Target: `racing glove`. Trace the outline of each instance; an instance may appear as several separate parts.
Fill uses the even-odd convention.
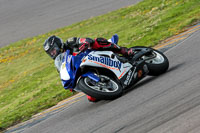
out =
[[[95,42],[93,41],[95,40],[93,40],[89,38],[79,38],[79,49],[82,53],[83,52],[89,48],[90,48],[90,45]]]
[[[80,51],[83,52],[87,50],[89,48],[90,44],[87,42],[84,43],[83,42],[79,48]]]

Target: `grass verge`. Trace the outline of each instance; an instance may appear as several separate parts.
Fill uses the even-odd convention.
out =
[[[42,45],[45,39],[49,36],[54,34],[64,39],[75,36],[82,37],[92,37],[90,38],[101,37],[110,38],[112,34],[118,34],[120,38],[119,43],[122,46],[130,47],[136,45],[149,46],[153,46],[157,44],[161,41],[167,38],[183,31],[185,27],[199,22],[200,18],[200,0],[145,0],[135,5],[124,8],[96,17],[56,30],[45,34],[19,41],[10,45],[0,49],[0,129],[2,130],[19,122],[25,121],[35,114],[54,105],[60,101],[72,95],[70,92],[63,89],[58,74],[55,69],[53,61],[47,56],[43,50]]]

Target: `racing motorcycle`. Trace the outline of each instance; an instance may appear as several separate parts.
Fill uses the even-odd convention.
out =
[[[111,51],[103,51],[87,50],[78,54],[75,57],[68,49],[65,53],[63,61],[61,66],[60,75],[63,85],[65,89],[73,88],[76,91],[83,92],[88,95],[100,100],[109,100],[114,99],[122,95],[123,91],[135,85],[139,81],[148,75],[153,76],[157,76],[164,73],[168,70],[169,64],[167,57],[161,52],[152,48],[140,46],[132,47],[134,49],[135,53],[133,57],[127,57],[121,56]],[[117,43],[119,37],[115,35],[109,40],[112,42]]]

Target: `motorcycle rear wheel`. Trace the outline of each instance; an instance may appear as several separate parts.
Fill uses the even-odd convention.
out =
[[[161,52],[157,50],[153,49],[151,50],[153,50],[152,54],[155,54],[156,57],[149,60],[145,61],[148,67],[149,71],[148,75],[153,76],[157,76],[164,73],[168,70],[169,66],[169,62],[166,56]]]

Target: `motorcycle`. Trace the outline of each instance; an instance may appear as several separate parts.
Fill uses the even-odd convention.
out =
[[[153,76],[157,76],[166,72],[169,66],[169,62],[166,56],[161,52],[152,48],[140,46],[135,46],[137,47],[132,47],[135,53],[133,57],[127,57],[121,56],[111,51],[97,51],[89,49],[76,55],[71,54],[69,50],[66,51],[62,63],[60,72],[60,76],[62,81],[63,87],[66,89],[72,88],[76,91],[81,92],[100,100],[109,100],[114,99],[120,97],[123,93],[123,91],[135,85],[139,81],[148,75]],[[118,36],[114,35],[110,40],[111,42],[116,43],[118,42]]]

